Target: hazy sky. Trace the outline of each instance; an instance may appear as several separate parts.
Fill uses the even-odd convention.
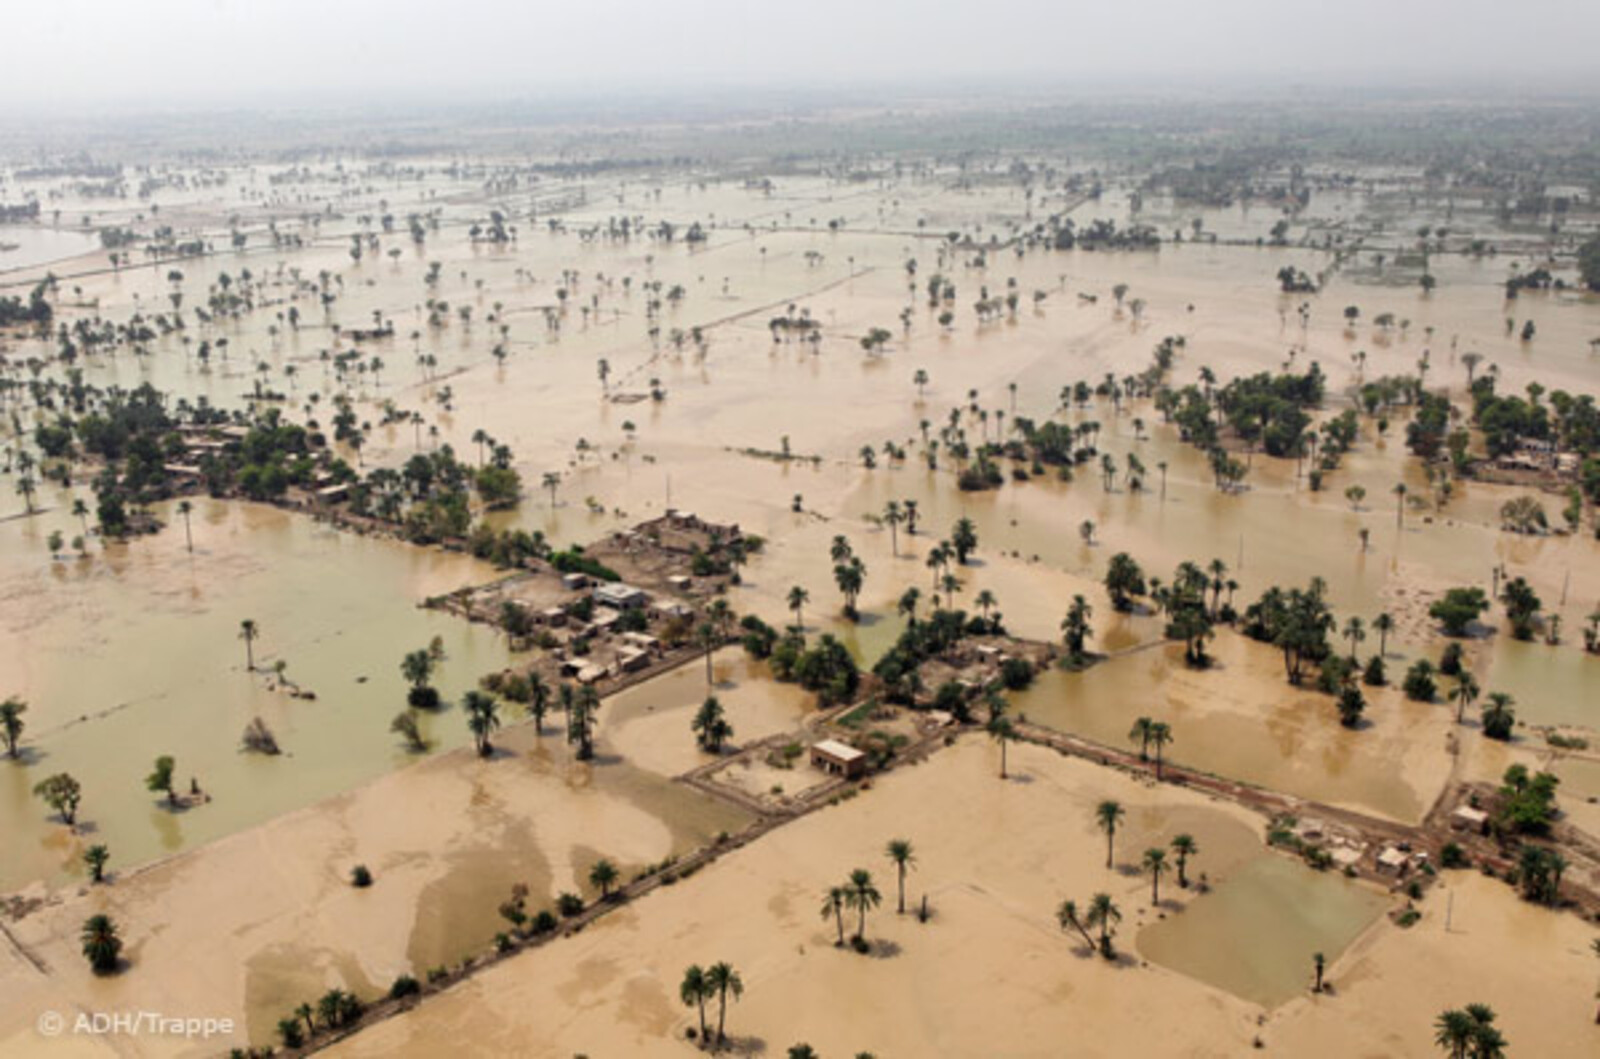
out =
[[[1462,86],[1492,81],[1599,89],[1600,0],[1095,0],[566,0],[34,0],[4,4],[5,59],[0,64],[0,109],[10,112],[59,106],[302,104],[322,98],[341,103],[396,94],[452,97],[702,84],[930,83],[974,76],[1007,81],[1049,79],[1079,84],[1112,78],[1125,87],[1145,79],[1282,79]]]

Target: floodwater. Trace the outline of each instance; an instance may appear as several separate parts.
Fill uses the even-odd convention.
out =
[[[1389,904],[1387,897],[1335,873],[1318,872],[1283,856],[1265,851],[1178,912],[1140,931],[1136,944],[1143,957],[1270,1009],[1309,989],[1313,974],[1313,954],[1321,952],[1331,966],[1343,950],[1380,917]]]
[[[1287,685],[1276,650],[1227,633],[1210,647],[1216,660],[1211,670],[1193,671],[1184,665],[1181,645],[1162,645],[1128,654],[1078,672],[1052,671],[1042,675],[1033,687],[1012,697],[1013,712],[1027,720],[1127,750],[1132,722],[1141,715],[1169,723],[1175,737],[1164,758],[1184,766],[1322,802],[1349,806],[1404,821],[1419,821],[1444,781],[1448,766],[1441,754],[1427,755],[1444,742],[1438,730],[1450,718],[1441,707],[1407,702],[1391,689],[1378,696],[1368,693],[1370,727],[1355,732],[1340,726],[1331,697]]]
[[[10,272],[37,268],[81,258],[98,249],[100,245],[97,235],[64,229],[0,225],[0,275]]]
[[[416,606],[423,598],[492,576],[490,568],[462,557],[341,533],[276,508],[198,500],[191,518],[196,551],[187,553],[181,516],[169,509],[159,514],[172,525],[158,535],[103,549],[95,542],[87,559],[50,560],[44,542],[50,530],[77,533],[76,521],[60,505],[34,519],[0,523],[0,548],[6,574],[1,583],[0,657],[5,658],[5,689],[28,702],[24,755],[18,767],[0,767],[0,830],[13,837],[0,870],[0,887],[18,887],[35,878],[82,874],[75,855],[86,842],[105,842],[121,870],[237,830],[350,787],[411,760],[387,726],[406,701],[399,657],[440,637],[447,657],[435,679],[446,699],[456,698],[483,674],[508,662],[504,641],[488,630]],[[34,782],[56,771],[70,771],[83,785],[81,840],[73,840],[30,792]],[[174,755],[181,790],[195,777],[212,802],[174,813],[142,783],[161,754]],[[247,673],[239,622],[249,618],[262,630],[255,647],[258,668],[285,661],[287,677],[318,696],[314,702],[269,689],[266,675]],[[274,731],[284,754],[268,758],[240,751],[240,734],[257,715]],[[425,722],[429,737],[444,748],[469,741],[462,717],[449,708]]]
[[[972,438],[1006,418],[1056,415],[1062,385],[1140,372],[1163,335],[1186,336],[1173,378],[1189,383],[1204,364],[1226,378],[1313,359],[1330,377],[1330,414],[1357,377],[1410,372],[1427,349],[1433,383],[1465,384],[1460,353],[1481,350],[1508,387],[1590,388],[1600,303],[1571,293],[1529,294],[1508,308],[1499,294],[1510,260],[1439,258],[1433,295],[1354,272],[1331,278],[1304,329],[1271,278],[1286,263],[1315,270],[1328,259],[1312,249],[1190,244],[1146,254],[996,251],[982,264],[938,244],[951,227],[988,237],[1037,220],[1016,186],[955,187],[939,174],[864,186],[786,175],[771,195],[716,180],[551,180],[512,204],[522,217],[514,246],[470,242],[464,227],[492,207],[475,176],[328,175],[270,185],[279,167],[232,170],[227,184],[156,192],[164,220],[226,246],[226,217],[241,215],[247,249],[170,263],[63,277],[110,317],[203,303],[212,285],[250,269],[271,305],[151,343],[150,355],[92,355],[79,363],[89,383],[130,387],[144,382],[233,408],[258,380],[287,393],[286,416],[325,415],[331,395],[346,391],[375,425],[385,402],[424,414],[425,428],[373,425],[363,464],[391,466],[436,443],[470,454],[477,429],[512,447],[530,495],[494,523],[541,529],[558,542],[582,541],[675,505],[770,538],[733,598],[736,609],[786,622],[789,586],[808,588],[807,628],[834,632],[869,663],[901,629],[892,602],[908,584],[931,590],[921,556],[963,514],[979,525],[979,561],[963,571],[963,604],[993,587],[1014,632],[1052,638],[1071,591],[1091,591],[1111,554],[1126,549],[1164,579],[1179,560],[1225,560],[1246,604],[1268,585],[1325,577],[1340,616],[1397,612],[1390,673],[1435,644],[1417,593],[1486,580],[1495,563],[1529,579],[1567,624],[1563,646],[1486,644],[1479,664],[1484,690],[1511,690],[1524,720],[1593,723],[1600,692],[1576,631],[1600,594],[1595,541],[1584,537],[1512,538],[1498,531],[1497,507],[1517,490],[1466,484],[1443,511],[1415,510],[1397,527],[1392,485],[1426,488],[1404,453],[1402,416],[1382,436],[1373,421],[1324,492],[1312,495],[1291,464],[1255,455],[1245,493],[1219,495],[1202,458],[1146,404],[1071,412],[1102,423],[1101,449],[1151,468],[1146,493],[1104,488],[1092,470],[1070,484],[1041,479],[971,496],[918,458],[922,421],[938,426],[957,407]],[[402,702],[398,658],[441,634],[449,655],[440,683],[452,697],[506,658],[493,634],[414,609],[418,598],[490,575],[477,563],[339,534],[283,513],[203,503],[195,514],[196,556],[186,555],[177,519],[158,537],[54,564],[43,552],[50,529],[75,534],[68,491],[44,491],[45,515],[0,523],[0,596],[5,602],[0,692],[28,698],[32,763],[1,776],[0,823],[25,839],[0,869],[0,887],[77,871],[60,831],[26,793],[48,767],[70,768],[86,785],[85,812],[125,867],[245,826],[408,763],[385,726]],[[1034,719],[1120,744],[1134,715],[1163,714],[1177,727],[1176,761],[1306,795],[1414,820],[1443,778],[1410,740],[1444,711],[1384,698],[1369,731],[1339,730],[1325,697],[1292,693],[1267,659],[1191,677],[1161,648],[1074,676],[1051,675],[1017,704]],[[400,230],[357,263],[348,238],[379,205],[396,215],[440,207],[443,225],[420,249]],[[580,230],[628,214],[713,225],[704,245],[583,237]],[[140,783],[156,753],[175,753],[182,781],[195,774],[216,801],[181,815],[159,809]],[[261,622],[263,659],[282,657],[318,702],[285,699],[242,672],[238,620]],[[869,563],[860,624],[840,621],[827,544],[842,533]],[[396,336],[361,346],[384,370],[341,381],[323,356],[376,314],[394,321]],[[284,324],[293,273],[337,276],[338,299],[328,311],[301,295],[299,329]],[[266,218],[292,219],[336,202],[302,250],[265,246]],[[1115,650],[1156,638],[1155,623],[1117,618],[1098,606],[1096,647]],[[1245,240],[1266,231],[1276,210],[1201,211],[1206,230]],[[795,304],[824,326],[820,346],[774,341],[766,322]],[[1357,192],[1316,197],[1304,225],[1341,224],[1376,206]],[[978,324],[969,309],[981,286],[1002,293],[1013,280],[1025,306],[1013,319]],[[260,713],[290,753],[269,761],[237,753],[238,731]],[[891,541],[867,518],[908,497],[920,503],[923,531]],[[62,215],[129,224],[145,206],[68,197]],[[958,284],[957,321],[942,329],[923,292],[936,271]],[[659,309],[660,338],[649,339],[646,284],[683,291]],[[562,230],[524,219],[529,208],[565,196]],[[1125,218],[1126,200],[1115,192],[1071,216]],[[445,745],[465,741],[465,726],[449,711],[431,725]],[[881,356],[863,353],[858,338],[874,326],[894,335]],[[559,333],[544,323],[563,283],[572,291]],[[1505,316],[1538,321],[1533,343],[1506,335]],[[1119,281],[1145,303],[1138,319],[1109,295]],[[22,510],[9,474],[0,486],[0,519]],[[7,357],[48,354],[43,343],[10,337]],[[788,716],[769,701],[750,715],[759,730]],[[229,351],[201,364],[194,346],[225,336]],[[1366,323],[1386,310],[1411,323],[1386,334]],[[450,302],[448,324],[428,326],[426,299]],[[912,449],[903,468],[881,458],[886,440]],[[740,452],[787,449],[810,459],[781,462]],[[668,336],[704,327],[705,351]],[[554,499],[536,485],[551,470],[564,476]],[[1347,329],[1341,309],[1359,303],[1363,323]],[[1351,483],[1368,490],[1358,509],[1342,498]],[[1153,201],[1163,224],[1189,215]],[[876,469],[862,467],[862,445],[880,450]],[[657,379],[666,400],[612,401],[646,395]],[[1099,527],[1091,546],[1077,532],[1086,518]],[[654,765],[669,772],[681,762],[676,748]],[[989,425],[966,409],[974,391]],[[33,276],[0,279],[9,294]],[[77,235],[34,228],[34,240]]]

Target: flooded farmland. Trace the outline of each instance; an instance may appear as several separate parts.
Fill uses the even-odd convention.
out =
[[[1586,1029],[1585,932],[1600,913],[1600,679],[1599,211],[1580,151],[1593,122],[1561,106],[1307,103],[1307,122],[1241,104],[902,99],[897,106],[763,103],[670,122],[643,105],[307,120],[198,117],[125,135],[64,126],[59,141],[0,124],[0,919],[0,1051],[44,1055],[40,1011],[158,1010],[229,1017],[223,1048],[423,1055],[464,1046],[482,1054],[1055,1054],[1068,1038],[1089,1054],[1425,1054],[1446,1014],[1545,1054]],[[212,1054],[219,1041],[117,1039],[119,1055]],[[1425,1012],[1401,1003],[1419,965],[1431,967]]]

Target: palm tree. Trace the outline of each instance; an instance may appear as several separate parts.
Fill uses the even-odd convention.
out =
[[[1156,722],[1151,725],[1150,742],[1155,748],[1156,779],[1159,781],[1162,777],[1163,755],[1163,746],[1173,742],[1173,738],[1170,727],[1166,722]]]
[[[310,1003],[303,1002],[295,1008],[295,1015],[305,1022],[307,1029],[307,1036],[314,1035],[315,1031],[314,1016],[314,1011]]]
[[[1008,779],[1006,746],[1007,742],[1016,738],[1016,731],[1010,720],[1002,715],[997,714],[991,717],[986,729],[991,738],[998,742],[1001,752],[1000,779]]]
[[[1510,694],[1502,692],[1493,692],[1488,695],[1488,703],[1481,711],[1481,721],[1486,734],[1498,738],[1509,739],[1514,717],[1513,705],[1515,700]],[[1497,731],[1503,735],[1494,735]]]
[[[1168,870],[1165,851],[1158,847],[1153,847],[1146,850],[1142,863],[1142,869],[1152,877],[1152,906],[1159,906],[1159,884],[1161,876]]]
[[[1147,760],[1153,722],[1150,717],[1138,717],[1129,732],[1128,740],[1138,742],[1140,746],[1140,761]]]
[[[71,508],[72,515],[79,518],[84,538],[88,538],[90,534],[87,518],[89,511],[88,505],[80,498],[74,498]]]
[[[709,987],[717,994],[719,1001],[718,1031],[717,1036],[719,1044],[727,1042],[724,1029],[727,1000],[730,993],[737,999],[742,996],[743,984],[737,972],[727,962],[717,962],[706,972],[706,980]]]
[[[461,702],[467,713],[467,723],[476,743],[478,754],[482,757],[489,757],[493,751],[490,739],[491,734],[500,727],[501,723],[498,714],[498,701],[489,695],[475,689],[467,692]]]
[[[1403,528],[1403,522],[1406,498],[1408,491],[1407,486],[1403,483],[1399,483],[1394,486],[1393,492],[1397,497],[1397,528]]]
[[[1095,815],[1097,826],[1106,833],[1108,846],[1106,866],[1109,870],[1113,865],[1114,837],[1118,825],[1125,815],[1123,807],[1116,800],[1103,800],[1096,806]]]
[[[1095,949],[1096,945],[1079,915],[1075,902],[1069,899],[1064,901],[1058,910],[1057,917],[1059,923],[1063,929],[1073,929],[1077,931],[1091,950]]]
[[[1122,918],[1120,911],[1107,893],[1097,893],[1092,898],[1085,920],[1086,926],[1092,929],[1098,928],[1100,932],[1099,950],[1104,958],[1112,959],[1115,955],[1111,940],[1115,932],[1115,926]]]
[[[83,855],[83,859],[90,872],[91,882],[100,883],[104,881],[104,869],[110,858],[109,849],[104,844],[96,844],[89,847]]]
[[[858,924],[857,939],[864,939],[865,916],[868,910],[877,907],[881,904],[881,894],[877,889],[869,871],[859,868],[852,871],[848,879],[847,892],[847,903],[858,912]]]
[[[705,1006],[713,991],[709,985],[704,970],[697,964],[692,964],[686,970],[680,986],[680,999],[684,1005],[698,1008],[699,1021],[699,1039],[705,1043],[707,1032]]]
[[[81,933],[82,952],[89,962],[94,973],[102,975],[111,973],[117,969],[122,943],[114,922],[105,914],[97,914],[85,921]]]
[[[1172,839],[1170,845],[1176,856],[1176,862],[1178,882],[1181,888],[1188,888],[1188,883],[1186,872],[1187,861],[1190,856],[1196,855],[1199,851],[1197,843],[1191,835],[1184,833],[1178,835]]]
[[[787,598],[788,608],[794,613],[796,631],[803,633],[804,629],[802,613],[803,607],[809,600],[809,593],[803,586],[795,585],[789,590]]]
[[[909,625],[915,625],[915,612],[920,599],[920,590],[914,586],[907,588],[897,603],[897,613],[907,618]]]
[[[19,698],[12,696],[0,702],[0,734],[7,744],[7,756],[13,759],[17,758],[20,738],[25,726],[22,716],[27,710],[27,705]]]
[[[998,604],[997,598],[988,588],[980,590],[973,602],[978,607],[986,624],[989,620],[990,613]]]
[[[592,686],[584,686],[574,695],[568,685],[562,685],[562,695],[568,718],[568,742],[577,745],[576,759],[583,761],[591,760],[594,752],[593,741],[593,726],[595,714],[599,705],[598,695]]]
[[[1379,634],[1380,640],[1379,654],[1383,657],[1386,653],[1386,643],[1387,637],[1394,628],[1394,620],[1389,613],[1383,612],[1374,618],[1372,624],[1373,629]]]
[[[1348,640],[1351,645],[1351,653],[1350,657],[1352,664],[1357,663],[1357,645],[1366,639],[1365,624],[1359,616],[1351,616],[1347,621],[1343,631],[1343,638]]]
[[[549,708],[550,690],[548,686],[537,673],[530,671],[527,676],[529,688],[529,698],[526,708],[528,714],[535,720],[535,736],[542,735],[542,722]]]
[[[710,696],[704,702],[693,719],[691,726],[697,737],[697,741],[701,749],[714,754],[719,753],[725,741],[733,735],[733,728],[725,717],[725,711],[716,696]]]
[[[825,920],[831,918],[835,920],[838,933],[836,947],[843,947],[844,941],[842,915],[844,910],[849,904],[848,892],[844,886],[832,886],[826,891],[823,903],[821,907],[821,918]]]
[[[898,557],[897,542],[897,529],[899,524],[904,521],[905,515],[898,501],[890,500],[886,504],[883,516],[883,523],[888,526],[891,533],[891,549],[893,557]]]
[[[1480,689],[1476,680],[1470,672],[1463,670],[1459,675],[1457,684],[1451,696],[1457,700],[1458,711],[1456,720],[1458,724],[1463,723],[1465,710],[1478,696]]]
[[[619,876],[618,869],[607,859],[601,858],[592,867],[588,877],[590,884],[600,890],[602,900],[610,899],[611,894],[611,887],[615,885]]]
[[[1504,1039],[1492,1025],[1495,1016],[1492,1010],[1482,1004],[1473,1004],[1464,1009],[1450,1009],[1440,1014],[1435,1021],[1435,1043],[1454,1059],[1493,1057],[1497,1059],[1504,1054]]]
[[[904,886],[907,870],[915,865],[915,859],[912,843],[908,840],[896,839],[890,841],[886,848],[886,855],[896,867],[898,876],[898,899],[897,914],[905,914],[905,899]]]
[[[719,645],[721,637],[715,624],[709,621],[702,621],[696,629],[696,637],[699,645],[703,650],[706,669],[706,676],[708,687],[714,683],[713,660],[713,653]]]
[[[178,512],[183,516],[185,523],[187,551],[192,554],[193,550],[190,517],[194,506],[191,501],[186,498],[179,501],[177,508]]]
[[[239,637],[245,642],[247,653],[247,671],[254,671],[253,650],[253,644],[260,634],[259,627],[253,619],[246,619],[241,621]]]

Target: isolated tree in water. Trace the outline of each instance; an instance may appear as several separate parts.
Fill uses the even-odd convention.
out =
[[[1103,800],[1097,806],[1095,812],[1096,826],[1107,834],[1107,855],[1106,866],[1109,870],[1113,865],[1114,840],[1117,827],[1126,814],[1123,808],[1116,800]]]
[[[730,723],[726,720],[724,708],[714,695],[706,699],[696,714],[691,725],[701,748],[712,753],[719,753],[727,739],[732,737],[733,729]]]
[[[904,839],[890,840],[886,848],[886,855],[896,868],[898,879],[898,893],[897,914],[905,914],[905,880],[907,871],[916,864],[912,842]]]
[[[241,622],[239,638],[245,642],[247,654],[247,671],[254,671],[255,667],[253,657],[253,644],[259,638],[260,632],[257,623],[252,619],[246,619]]]

